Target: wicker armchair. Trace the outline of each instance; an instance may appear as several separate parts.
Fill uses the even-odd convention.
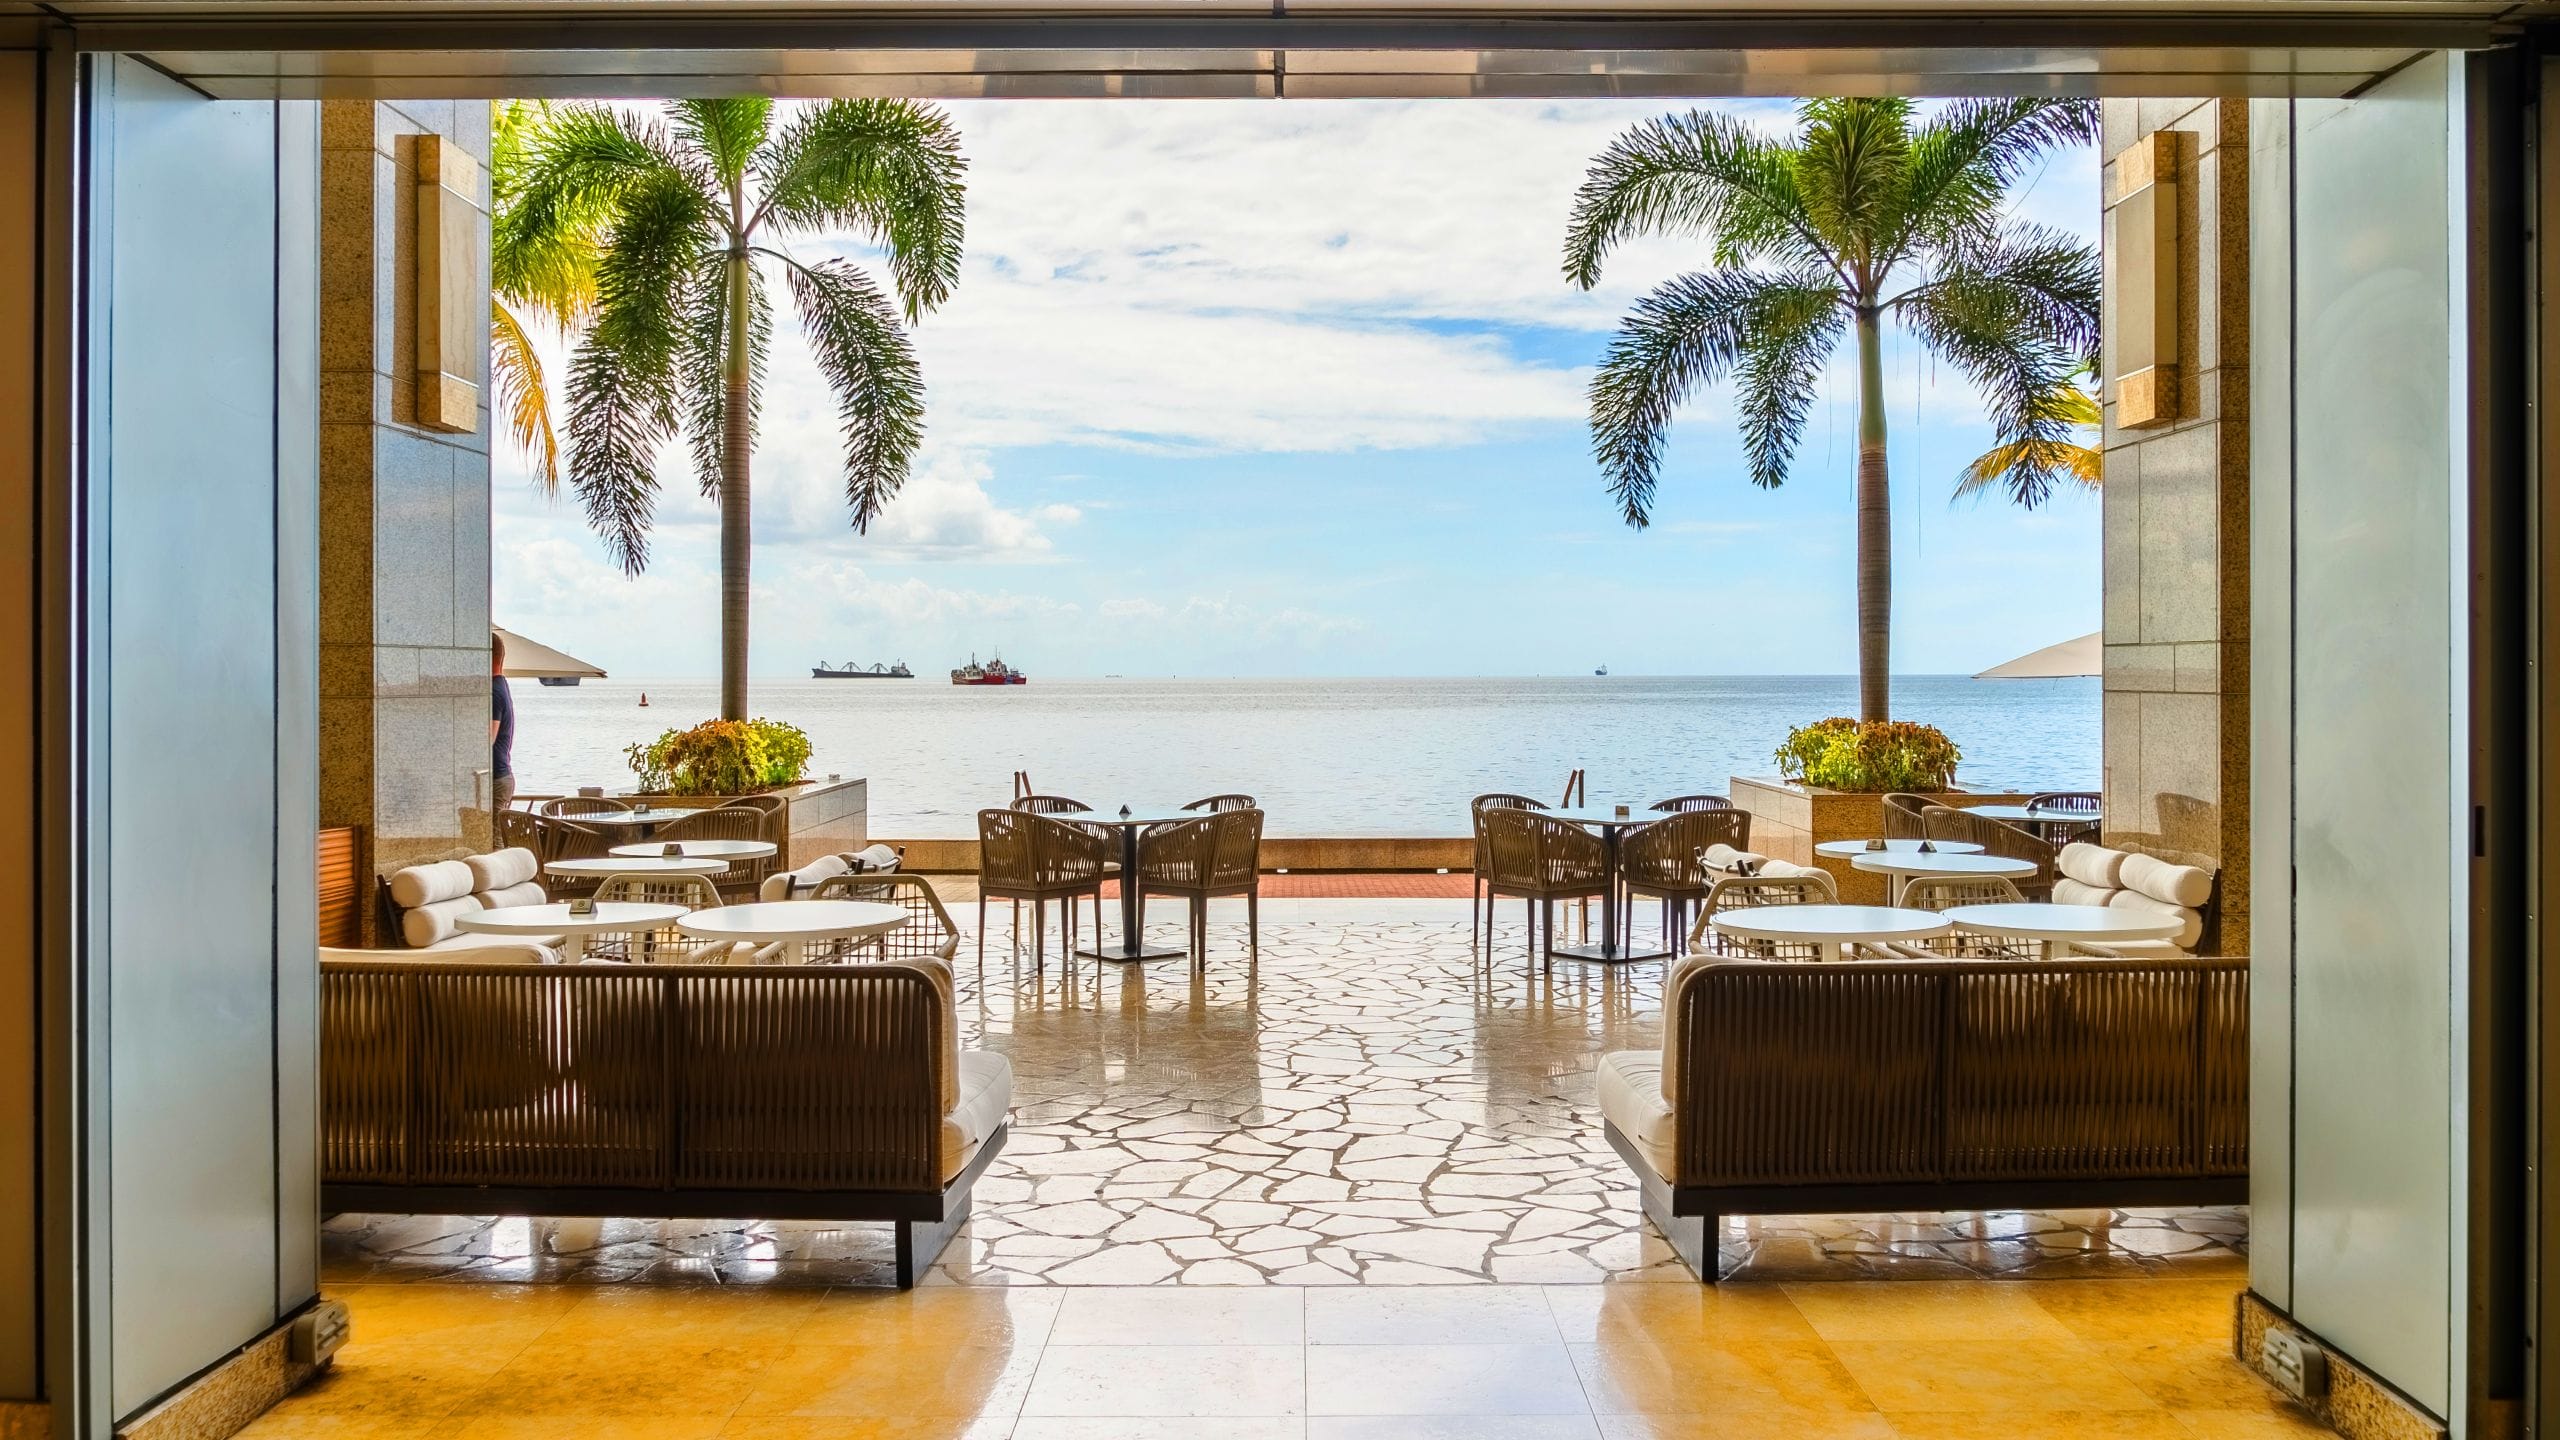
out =
[[[2037,874],[2017,881],[2017,887],[2024,899],[2041,902],[2050,899],[2056,872],[2057,846],[2020,828],[1951,807],[1932,805],[1923,813],[1928,838],[1934,841],[1962,841],[1981,845],[1985,854],[2037,864]]]
[[[1707,811],[1729,811],[1737,808],[1727,796],[1702,793],[1669,798],[1655,802],[1648,808],[1652,811],[1673,814]]]
[[[601,830],[580,825],[571,820],[535,814],[533,850],[545,870],[542,877],[548,894],[556,901],[592,895],[600,877],[555,875],[548,873],[548,864],[560,860],[606,858],[616,839]]]
[[[1180,808],[1186,811],[1217,813],[1226,813],[1256,808],[1255,797],[1240,793],[1227,793],[1206,797],[1189,803]]]
[[[626,936],[596,936],[588,942],[585,953],[588,958],[616,959],[642,963],[727,963],[734,943],[702,940],[685,934],[671,924]],[[597,901],[682,905],[691,910],[716,908],[725,902],[711,878],[697,875],[627,874],[604,878],[598,885],[594,897]]]
[[[1964,875],[1960,876],[1914,876],[1905,881],[1899,902],[1902,907],[1939,913],[1958,906],[2022,902],[2024,897],[2009,879],[1999,876]],[[1956,932],[1939,938],[1905,943],[1916,952],[1950,957],[2039,959],[2034,944],[2009,944],[1991,936]]]
[[[1486,808],[1479,812],[1486,834],[1489,865],[1483,876],[1491,898],[1514,896],[1528,901],[1530,954],[1542,957],[1546,969],[1552,970],[1554,920],[1551,909],[1556,901],[1603,896],[1607,889],[1607,853],[1604,841],[1583,828],[1528,809]],[[1545,946],[1540,950],[1539,918],[1546,911]],[[1490,923],[1485,934],[1490,947]]]
[[[1081,801],[1062,796],[1035,794],[1020,797],[1011,802],[1008,808],[1026,813],[1052,815],[1090,811],[1090,806]]]
[[[1195,968],[1205,968],[1207,941],[1207,901],[1215,896],[1242,895],[1247,899],[1250,953],[1258,960],[1258,912],[1259,846],[1264,816],[1260,810],[1251,807],[1218,812],[1150,830],[1141,853],[1138,878],[1145,893],[1185,897],[1189,902],[1189,945]]]
[[[1712,954],[1744,959],[1821,961],[1824,947],[1814,943],[1755,940],[1723,935],[1711,926],[1715,916],[1726,911],[1777,906],[1838,903],[1836,887],[1829,873],[1818,870],[1783,876],[1723,876],[1710,888],[1688,937],[1690,954]]]
[[[1509,792],[1493,792],[1475,797],[1470,806],[1474,844],[1473,867],[1471,873],[1471,941],[1490,931],[1492,898],[1483,887],[1491,865],[1484,814],[1490,810],[1543,810],[1549,808],[1545,803],[1528,796]]]
[[[539,809],[539,814],[548,817],[571,817],[590,814],[624,812],[632,808],[625,802],[616,798],[597,796],[567,796],[544,802]]]
[[[495,844],[498,849],[522,848],[532,851],[538,857],[542,857],[544,840],[537,816],[531,810],[511,807],[495,812],[493,817]]]
[[[849,943],[848,950],[852,957],[875,960],[905,960],[928,956],[948,963],[955,959],[959,936],[955,925],[929,881],[924,876],[904,873],[874,874],[849,873],[834,876],[820,883],[808,898],[819,900],[846,900],[898,905],[907,911],[907,924],[877,937]]]
[[[1066,903],[1066,924],[1062,936],[1062,957],[1071,953],[1076,929],[1075,900],[1089,895],[1094,904],[1097,949],[1100,945],[1101,891],[1107,873],[1111,840],[1093,829],[1061,822],[1048,816],[1019,809],[983,809],[978,814],[981,861],[979,893],[979,961],[983,963],[986,901],[991,898],[1032,901],[1035,909],[1035,971],[1045,962],[1045,904],[1054,898]]]
[[[1732,808],[1696,807],[1669,812],[1667,818],[1625,831],[1621,839],[1620,874],[1630,898],[1639,894],[1655,896],[1662,902],[1662,932],[1665,948],[1685,929],[1689,907],[1704,900],[1720,876],[1706,867],[1701,851],[1719,843],[1737,850],[1748,850],[1750,813]],[[1632,914],[1628,915],[1626,941],[1632,950]],[[1684,797],[1691,799],[1721,799],[1717,797]]]
[[[779,812],[765,807],[739,803],[725,803],[719,806],[691,811],[658,826],[656,838],[666,841],[699,840],[771,841]],[[754,900],[765,878],[775,872],[782,850],[778,845],[775,854],[762,857],[734,859],[716,881],[720,892],[738,900]]]
[[[1890,792],[1881,797],[1881,825],[1883,838],[1913,840],[1929,838],[1924,817],[1925,813],[1934,803],[1924,796],[1900,792]]]

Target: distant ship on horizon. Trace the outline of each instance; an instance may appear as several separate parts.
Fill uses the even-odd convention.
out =
[[[811,670],[813,678],[841,679],[914,678],[912,670],[901,660],[892,665],[885,666],[875,662],[867,668],[852,660],[834,666],[822,661]]]
[[[1593,674],[1597,677],[1606,677],[1609,673],[1609,667],[1604,663],[1595,668]]]
[[[993,658],[985,665],[981,666],[973,652],[969,665],[952,669],[950,673],[952,684],[956,686],[998,686],[1027,684],[1027,675],[1006,665],[999,655]]]

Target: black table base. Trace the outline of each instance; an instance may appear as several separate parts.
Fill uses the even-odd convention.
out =
[[[1188,948],[1149,946],[1144,942],[1143,897],[1138,880],[1139,836],[1141,825],[1121,824],[1122,856],[1119,881],[1122,934],[1118,945],[1076,949],[1076,956],[1120,963],[1132,963],[1188,957]]]

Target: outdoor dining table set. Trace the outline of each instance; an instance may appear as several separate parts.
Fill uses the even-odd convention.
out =
[[[1839,960],[1851,949],[1909,945],[1962,933],[1995,941],[2031,943],[2050,956],[2054,947],[2168,939],[2178,934],[2184,922],[2176,917],[2106,906],[2023,902],[1961,905],[1938,911],[1896,905],[1805,904],[1738,909],[1718,914],[1710,922],[1717,934],[1748,942],[1815,947],[1824,960]],[[1968,842],[1840,840],[1816,845],[1818,854],[1885,877],[1890,898],[1898,899],[1911,880],[1926,876],[1991,876],[2022,880],[2038,871],[2033,862],[1988,855]]]
[[[899,906],[863,901],[837,900],[764,901],[697,909],[676,903],[600,900],[497,907],[455,918],[456,928],[475,933],[517,937],[558,936],[563,963],[583,960],[594,936],[647,934],[671,926],[685,936],[715,944],[752,946],[759,957],[804,964],[816,944],[856,941],[888,933],[908,923],[908,913]],[[618,845],[606,857],[550,861],[543,869],[554,875],[586,878],[712,876],[726,872],[734,861],[760,859],[775,853],[777,846],[765,841],[707,839]]]

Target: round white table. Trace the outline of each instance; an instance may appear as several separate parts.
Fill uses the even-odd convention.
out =
[[[2042,837],[2050,839],[2054,830],[2077,830],[2103,824],[2103,812],[2094,810],[2073,810],[2025,805],[1994,804],[1967,808],[1968,813],[2021,826]]]
[[[1919,852],[1918,847],[1924,842],[1914,839],[1890,839],[1883,842],[1884,852],[1870,850],[1870,841],[1862,839],[1822,841],[1814,849],[1822,857],[1836,859],[1853,859],[1860,855],[1875,853],[1910,852],[1929,854],[1979,854],[1985,848],[1978,843],[1962,841],[1934,841],[1932,851]]]
[[[1886,876],[1891,902],[1898,905],[1911,879],[1939,876],[1992,876],[2015,879],[2033,876],[2039,868],[2034,862],[1982,854],[1927,853],[1891,850],[1861,853],[1851,858],[1852,868]]]
[[[2111,907],[2064,904],[2016,903],[1952,907],[1943,914],[1956,929],[2000,937],[2041,942],[2048,956],[2055,943],[2065,944],[2172,939],[2185,927],[2182,919],[2144,911]]]
[[[1719,933],[1750,940],[1819,945],[1825,960],[1838,960],[1847,945],[1935,938],[1954,928],[1943,915],[1891,906],[1813,905],[1759,907],[1720,913],[1710,923]]]
[[[563,937],[561,951],[563,963],[575,963],[583,957],[588,936],[601,933],[646,932],[688,913],[679,905],[630,902],[597,902],[589,914],[572,915],[567,901],[548,904],[498,907],[458,916],[455,920],[456,927],[467,932],[528,937],[558,935]]]
[[[776,855],[778,848],[773,842],[729,839],[699,839],[691,840],[635,843],[611,847],[608,853],[614,857],[649,858],[724,859],[730,860],[759,859]],[[674,856],[669,855],[669,847],[674,847]]]
[[[677,930],[697,938],[766,947],[781,946],[780,957],[789,963],[804,963],[806,944],[815,941],[862,939],[884,934],[908,923],[904,907],[872,902],[827,900],[757,902],[688,912],[675,921]]]
[[[553,817],[571,824],[592,829],[623,829],[644,837],[654,833],[655,827],[698,812],[688,807],[656,807],[598,811]]]
[[[645,856],[628,858],[608,857],[589,857],[548,862],[543,868],[545,873],[562,876],[605,878],[617,875],[673,875],[710,876],[723,873],[731,867],[726,859]]]

